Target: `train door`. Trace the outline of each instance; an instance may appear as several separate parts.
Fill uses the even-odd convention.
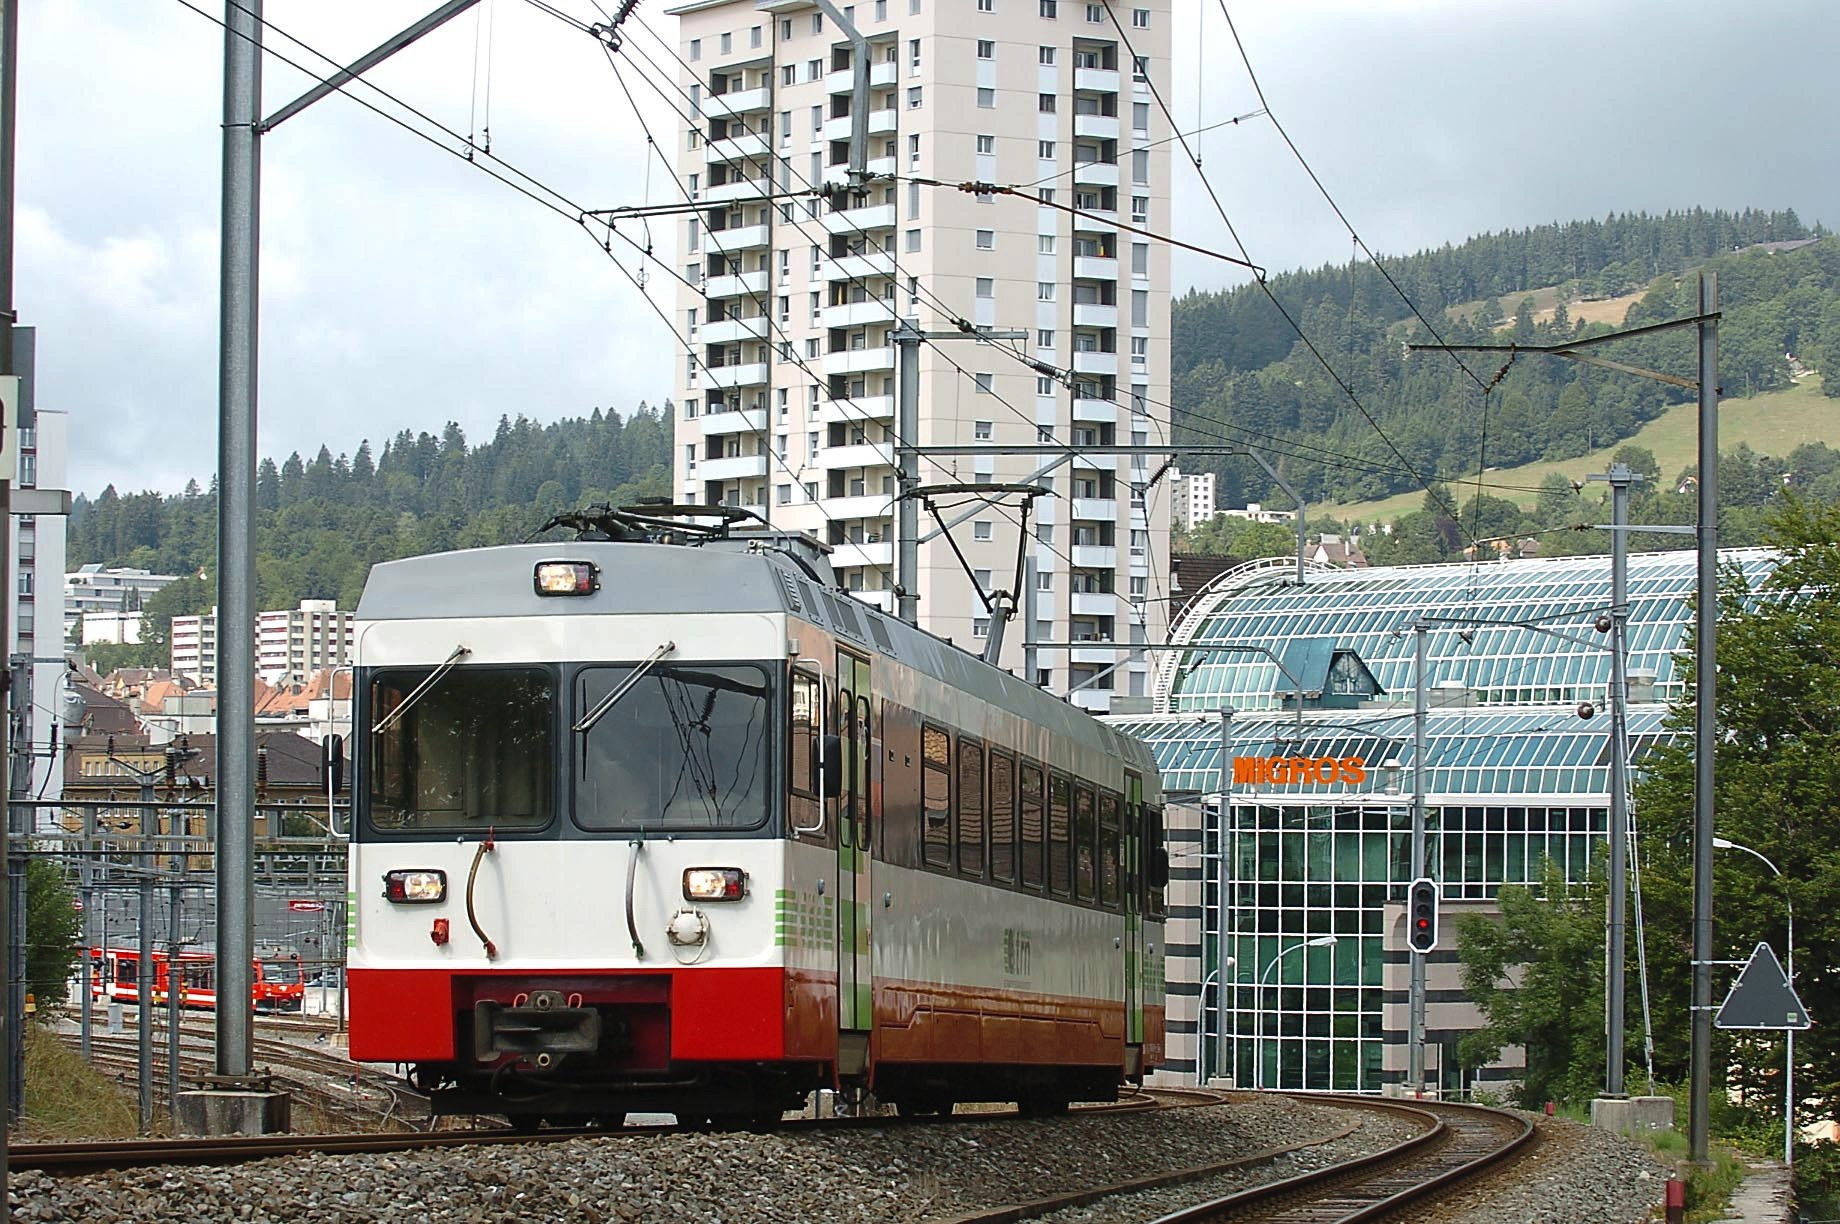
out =
[[[1126,1056],[1139,1061],[1132,1071],[1141,1074],[1141,1047],[1144,1040],[1143,988],[1145,943],[1143,909],[1145,864],[1144,823],[1142,816],[1142,779],[1129,771],[1125,775],[1125,809],[1123,827],[1124,990],[1127,1048],[1135,1048],[1135,1053]]]
[[[843,757],[842,780],[838,802],[838,943],[839,1023],[842,1034],[839,1045],[839,1072],[853,1075],[866,1069],[867,1034],[872,1022],[869,903],[871,896],[869,840],[871,827],[873,732],[869,662],[841,650],[838,654],[838,725]]]

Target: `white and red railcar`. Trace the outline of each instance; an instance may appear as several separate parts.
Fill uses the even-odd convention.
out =
[[[618,540],[635,521],[614,511],[606,539],[458,551],[375,566],[358,609],[349,1049],[356,1060],[408,1063],[441,1112],[499,1112],[525,1123],[658,1110],[686,1117],[774,1117],[820,1087],[867,1091],[917,1113],[972,1100],[1013,1100],[1043,1112],[1112,1094],[1163,1059],[1161,792],[1149,750],[1036,687],[851,598],[835,586],[822,546],[787,534]]]

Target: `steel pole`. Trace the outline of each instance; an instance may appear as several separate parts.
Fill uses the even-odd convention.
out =
[[[136,859],[139,870],[138,895],[139,960],[137,968],[138,1050],[137,1067],[137,1093],[139,1132],[144,1135],[152,1132],[153,1112],[152,1028],[153,1018],[152,984],[154,979],[152,902],[154,861],[151,848],[154,831],[153,786],[149,780],[141,783],[140,846]]]
[[[897,446],[898,471],[897,542],[897,606],[899,619],[917,626],[918,608],[918,502],[908,494],[919,485],[917,452],[919,407],[919,349],[922,336],[916,319],[905,319],[894,330],[891,337],[898,349]],[[1032,640],[1035,635],[1031,624],[1025,640]]]
[[[252,822],[254,759],[253,712],[255,606],[251,526],[256,459],[261,53],[262,0],[225,0],[220,297],[218,637],[218,784],[216,793],[217,995],[226,1004],[216,1008],[216,1074],[243,1080],[251,1073],[252,923]]]
[[[179,958],[182,946],[181,937],[182,895],[181,886],[175,882],[169,889],[168,938],[168,1004],[167,1081],[169,1113],[176,1119],[180,1083],[181,1025],[184,990],[183,974]]]
[[[1216,969],[1219,979],[1216,991],[1216,1031],[1215,1064],[1219,1066],[1221,1052],[1226,1044],[1226,970],[1230,958],[1227,950],[1234,926],[1228,920],[1230,893],[1228,877],[1229,858],[1228,835],[1231,808],[1230,804],[1232,720],[1237,711],[1230,706],[1219,709],[1219,746],[1221,760],[1219,772],[1215,838],[1217,895]],[[1233,1071],[1237,1072],[1237,1059],[1235,1054]]]
[[[1699,361],[1698,566],[1695,655],[1695,800],[1692,847],[1693,875],[1691,1020],[1689,1107],[1689,1159],[1702,1163],[1708,1160],[1713,1011],[1711,973],[1713,950],[1712,889],[1716,731],[1717,510],[1716,482],[1718,458],[1717,320],[1704,318],[1698,325]],[[1700,273],[1698,307],[1701,317],[1718,311],[1717,273]]]
[[[1426,726],[1428,710],[1427,640],[1428,626],[1421,622],[1414,626],[1414,758],[1410,848],[1411,878],[1415,880],[1426,876]],[[1408,1080],[1414,1097],[1422,1096],[1424,1077],[1424,1046],[1426,1003],[1426,956],[1410,950],[1408,940],[1408,956],[1410,972],[1408,1033]]]
[[[1629,492],[1634,473],[1626,466],[1618,462],[1610,467],[1609,479],[1612,495],[1612,590],[1611,594],[1612,674],[1609,698],[1611,710],[1609,872],[1606,977],[1607,1025],[1606,1098],[1625,1096],[1625,966],[1629,817],[1627,798],[1626,704],[1628,695],[1626,666],[1627,582],[1627,531]]]
[[[1024,620],[1024,637],[1023,656],[1024,678],[1031,686],[1036,685],[1038,672],[1038,652],[1034,644],[1037,636],[1035,627],[1038,613],[1038,562],[1033,549],[1027,549],[1023,564],[1023,581],[1024,589],[1021,595],[1021,613]]]
[[[14,295],[15,161],[16,140],[18,0],[0,0],[0,376],[16,373],[13,330],[17,319]],[[11,486],[14,473],[0,471],[0,575],[10,579],[13,565],[11,534]],[[12,1128],[6,1110],[0,1109],[0,1224],[11,1218],[7,1190],[9,1179],[6,1151]],[[0,824],[0,916],[9,912],[6,879],[10,853],[10,824]],[[6,592],[0,592],[0,659],[10,652],[12,637],[11,599]],[[22,1019],[0,1006],[0,1041],[9,1051]],[[12,1093],[10,1058],[0,1060],[0,1096],[10,1100]],[[0,937],[0,981],[10,972],[10,941]],[[9,686],[11,677],[0,670],[0,697]]]
[[[10,1123],[17,1126],[24,1112],[25,1056],[24,1052],[27,951],[27,906],[26,855],[10,855],[7,865],[7,917],[8,937],[7,1010],[16,1020],[8,1033],[7,1109]],[[20,801],[31,798],[32,755],[31,736],[34,674],[31,653],[10,655],[9,703],[11,707],[7,820],[14,843],[22,849],[28,845],[32,832],[32,809]],[[10,516],[0,522],[0,531],[11,537],[12,521]],[[7,423],[10,428],[18,426],[16,420]]]
[[[94,877],[95,829],[94,809],[86,807],[83,812],[84,826],[81,855],[79,864],[80,888],[79,895],[83,906],[82,947],[83,969],[80,1004],[80,1056],[86,1064],[91,1061],[92,1051],[94,965],[92,933],[96,926],[93,912],[95,901]]]

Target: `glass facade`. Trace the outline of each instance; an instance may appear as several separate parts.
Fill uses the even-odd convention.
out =
[[[1595,622],[1609,609],[1609,558],[1333,571],[1297,586],[1294,569],[1259,563],[1225,575],[1198,598],[1171,635],[1179,644],[1160,672],[1156,714],[1108,720],[1147,741],[1157,756],[1166,793],[1204,796],[1198,827],[1172,828],[1170,967],[1171,1071],[1196,1077],[1231,1076],[1238,1085],[1374,1092],[1402,1078],[1407,954],[1393,922],[1410,878],[1411,800],[1417,782],[1413,710],[1414,624],[1430,621],[1425,650],[1432,706],[1425,720],[1426,873],[1439,881],[1443,906],[1486,908],[1503,884],[1537,881],[1549,861],[1581,880],[1606,838],[1610,783],[1609,648]],[[1690,552],[1630,557],[1629,669],[1654,675],[1654,694],[1632,693],[1626,733],[1632,763],[1668,735],[1665,703],[1681,694],[1674,657],[1684,646],[1696,573]],[[1385,692],[1354,708],[1331,708],[1276,663],[1299,638],[1331,639],[1336,650],[1353,649]],[[1433,1006],[1427,1020],[1428,1066],[1446,1089],[1462,1088],[1479,1070],[1455,1066],[1460,980],[1448,934],[1431,962]],[[1724,554],[1756,583],[1775,565],[1775,553],[1751,549]],[[1289,692],[1305,689],[1300,716]]]

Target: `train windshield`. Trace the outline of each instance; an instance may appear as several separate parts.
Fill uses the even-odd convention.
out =
[[[265,960],[261,962],[261,980],[267,983],[285,985],[299,984],[302,980],[299,962],[291,959]]]
[[[758,665],[657,665],[646,672],[578,736],[575,820],[585,829],[697,831],[755,829],[768,820],[774,719],[770,717],[768,672]],[[586,667],[577,674],[570,725],[577,725],[631,676],[632,666]]]
[[[553,733],[555,684],[547,668],[394,669],[376,674],[370,684],[368,719],[374,729],[369,742],[368,815],[371,826],[383,830],[442,830],[531,829],[549,824],[553,813]]]

